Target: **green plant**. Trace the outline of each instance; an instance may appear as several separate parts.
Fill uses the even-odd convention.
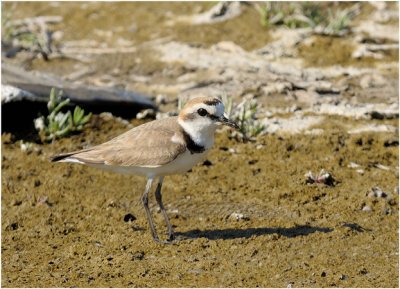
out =
[[[238,106],[239,110],[237,117],[233,117],[238,123],[241,131],[246,137],[251,138],[255,137],[260,134],[264,130],[264,126],[261,122],[257,120],[256,115],[259,110],[259,106],[256,100],[252,99],[253,100],[245,100],[241,102]]]
[[[253,139],[262,133],[265,127],[257,118],[257,114],[259,113],[261,107],[258,103],[256,99],[245,99],[237,105],[235,107],[231,99],[224,96],[223,102],[227,108],[226,111],[227,116],[234,121],[239,125],[239,134],[241,138],[248,139]],[[232,133],[235,134],[235,132]]]
[[[322,22],[323,17],[321,13],[321,8],[316,4],[311,3],[307,2],[301,3],[289,3],[271,2],[267,2],[261,5],[256,3],[254,4],[257,11],[259,12],[261,24],[266,27],[273,25],[277,26],[282,25],[290,28],[313,27],[317,25]]]
[[[323,10],[320,6],[319,3],[311,2],[302,2],[301,5],[302,14],[308,19],[311,27],[314,27],[322,23],[323,23],[324,19]]]
[[[11,18],[9,14],[9,13],[4,12],[3,15],[1,22],[2,30],[2,41],[6,43],[11,42],[12,36],[14,32],[14,28],[11,22]]]
[[[10,15],[6,14],[2,20],[2,34],[3,42],[9,44],[9,45],[20,46],[26,49],[30,50],[34,50],[39,48],[41,44],[39,33],[33,31],[29,29],[24,25],[20,24],[15,24]]]
[[[268,27],[270,23],[269,22],[269,14],[268,16],[269,10],[268,3],[264,5],[261,5],[257,3],[255,3],[254,6],[260,15],[260,24],[265,27]]]
[[[80,131],[82,130],[84,125],[90,120],[92,113],[85,115],[84,110],[78,106],[76,106],[73,112],[69,111],[64,113],[60,110],[70,102],[68,98],[64,100],[61,99],[62,93],[62,90],[57,95],[54,88],[50,91],[50,98],[47,106],[49,114],[45,117],[46,116],[41,116],[35,119],[34,122],[35,127],[38,132],[40,137],[43,142],[48,141],[53,141],[54,139],[63,137],[73,132]]]
[[[351,11],[345,9],[343,10],[339,10],[334,12],[334,14],[330,9],[328,12],[328,24],[326,25],[325,32],[328,34],[337,35],[342,33],[349,27],[352,18]]]
[[[295,3],[279,2],[267,2],[265,3],[255,3],[254,6],[259,13],[261,24],[266,27],[273,26],[285,26],[292,29],[309,27],[313,28],[314,32],[330,35],[342,35],[346,33],[352,19],[358,12],[358,5],[354,5],[352,8],[342,10],[338,9],[332,10],[331,9],[327,10],[320,3],[308,2]]]
[[[178,98],[178,111],[182,110],[188,100],[188,98],[186,97],[181,96],[179,97]]]
[[[254,2],[254,6],[259,13],[260,15],[260,21],[261,25],[265,27],[269,27],[272,25],[278,25],[283,23],[283,19],[285,18],[286,12],[281,7],[280,3],[276,3],[267,2],[259,4]]]
[[[221,96],[221,100],[224,105],[224,111],[225,115],[229,118],[231,117],[233,105],[233,101],[231,97],[228,97],[224,90],[222,97]]]
[[[7,47],[14,47],[18,48],[16,52],[23,50],[31,52],[33,56],[42,55],[45,60],[47,60],[50,54],[57,49],[55,42],[48,24],[53,24],[59,21],[58,17],[47,16],[40,16],[32,18],[18,19],[14,19],[9,11],[2,17],[2,43]]]

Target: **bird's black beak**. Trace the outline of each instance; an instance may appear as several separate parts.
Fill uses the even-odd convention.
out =
[[[224,116],[221,116],[218,120],[221,124],[229,126],[236,129],[239,129],[239,127],[234,121],[230,120],[223,115]]]

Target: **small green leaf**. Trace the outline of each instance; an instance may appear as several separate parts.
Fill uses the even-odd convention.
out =
[[[58,113],[57,112],[62,108],[70,102],[70,99],[66,98],[68,99],[66,99],[57,105],[55,109],[54,108],[54,112]]]
[[[92,115],[91,113],[86,115],[83,109],[78,106],[75,107],[73,113],[71,110],[64,113],[61,110],[63,107],[70,103],[70,99],[67,98],[63,100],[61,99],[62,91],[57,94],[55,89],[53,87],[50,92],[49,99],[47,105],[49,113],[47,116],[40,116],[34,120],[35,127],[38,132],[39,136],[42,141],[53,141],[57,138],[63,137],[74,131],[80,131],[83,129],[83,125],[89,121]]]
[[[49,112],[53,111],[57,101],[56,102],[56,97],[55,90],[53,87],[50,92],[50,96],[49,101],[47,105]]]
[[[82,109],[78,106],[76,106],[74,112],[74,125],[77,125],[81,123],[81,120],[84,114],[84,110]]]
[[[90,113],[84,117],[83,118],[81,123],[83,124],[87,124],[85,123],[89,122],[90,119],[92,115],[92,113]]]

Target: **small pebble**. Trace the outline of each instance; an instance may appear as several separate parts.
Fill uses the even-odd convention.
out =
[[[314,184],[312,183],[322,184],[320,183],[330,186],[335,186],[336,181],[333,177],[331,173],[327,172],[323,169],[322,169],[318,175],[313,175],[311,171],[310,171],[305,174],[307,184]]]
[[[240,213],[237,213],[236,212],[232,213],[230,216],[229,214],[229,218],[237,221],[242,220],[248,220],[250,219],[246,216]]]
[[[371,211],[372,210],[370,206],[367,205],[363,207],[362,210],[363,211]]]
[[[21,151],[28,153],[28,154],[32,152],[33,148],[33,144],[31,143],[25,143],[21,142],[20,147]]]
[[[368,197],[372,197],[385,198],[389,195],[383,191],[378,187],[374,187],[370,190],[372,191],[368,194]]]
[[[145,229],[145,228],[137,226],[132,226],[132,230],[135,231],[144,231]]]
[[[15,222],[16,223],[12,223],[5,228],[6,230],[7,231],[11,231],[9,230],[13,231],[18,229],[19,228],[19,224]]]
[[[156,97],[155,102],[158,105],[162,105],[166,104],[166,96],[162,94],[158,94]]]
[[[399,146],[399,141],[397,140],[388,140],[384,142],[384,146],[387,147]]]
[[[19,200],[15,200],[17,201],[14,201],[13,206],[20,206],[22,203],[23,202]]]
[[[48,196],[43,196],[39,197],[37,201],[37,205],[43,205],[45,204],[50,205],[49,201],[48,200]]]
[[[383,210],[383,212],[385,215],[389,215],[392,214],[392,210],[389,208],[387,208]]]
[[[363,275],[369,274],[368,273],[368,272],[366,268],[364,268],[360,270],[359,273]]]
[[[170,112],[172,111],[164,113],[162,112],[158,112],[156,113],[156,117],[155,117],[157,120],[167,118],[172,116],[176,116],[179,114],[176,112]]]
[[[132,259],[132,261],[139,260],[143,260],[145,255],[146,254],[142,251],[137,251],[139,252],[132,253],[131,261]]]
[[[378,164],[374,164],[374,167],[384,170],[388,170],[386,171],[390,170],[390,167],[383,165],[379,163]]]
[[[356,168],[360,167],[360,165],[356,163],[352,162],[350,162],[348,166],[350,168]]]
[[[257,150],[261,149],[265,146],[261,144],[260,144],[259,143],[256,147]]]
[[[154,109],[146,109],[142,111],[138,113],[137,113],[136,117],[137,119],[154,118],[156,117],[156,113]]]

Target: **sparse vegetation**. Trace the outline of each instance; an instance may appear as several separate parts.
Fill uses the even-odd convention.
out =
[[[328,23],[324,30],[326,34],[333,35],[339,35],[345,33],[346,31],[349,27],[351,22],[352,16],[352,11],[351,11],[347,9],[343,10],[339,10],[334,12],[331,10],[328,11],[329,15],[328,19]]]
[[[266,27],[283,25],[289,28],[314,27],[322,22],[323,16],[321,12],[321,8],[317,4],[306,2],[300,4],[294,3],[268,2],[262,4],[255,4],[256,9],[260,14],[260,20],[262,25]]]
[[[6,54],[9,57],[13,57],[18,51],[25,50],[33,53],[34,57],[39,54],[42,55],[45,60],[48,60],[48,56],[55,50],[54,40],[52,37],[53,33],[49,28],[49,24],[53,24],[61,21],[61,18],[56,16],[44,16],[33,18],[28,18],[20,20],[16,20],[12,19],[9,13],[6,13],[2,20],[2,45],[13,48]]]
[[[257,114],[258,114],[261,108],[256,99],[245,99],[237,105],[234,104],[231,98],[224,95],[222,100],[225,106],[225,112],[228,117],[238,123],[239,127],[239,134],[240,138],[248,139],[252,140],[253,139],[262,133],[265,127],[257,118]],[[233,132],[233,134],[237,134],[237,132]]]
[[[16,25],[11,19],[9,15],[5,15],[2,21],[2,41],[3,43],[11,46],[18,47],[29,50],[34,51],[40,48],[40,43],[38,34],[20,25]]]
[[[83,109],[78,106],[76,106],[73,112],[69,111],[64,113],[60,110],[70,102],[68,98],[64,100],[61,99],[62,94],[61,90],[57,95],[56,93],[54,87],[50,94],[50,99],[47,105],[49,113],[46,117],[42,115],[34,120],[35,127],[38,132],[41,139],[44,142],[52,141],[58,138],[64,137],[71,133],[82,130],[84,125],[89,121],[92,114],[90,113],[86,115]]]
[[[262,25],[266,27],[277,26],[284,26],[292,29],[301,28],[312,28],[316,34],[338,35],[341,36],[347,33],[350,24],[353,17],[357,14],[359,9],[357,5],[356,5],[349,9],[338,10],[326,9],[322,7],[320,3],[300,2],[302,3],[271,2],[268,2],[260,4],[253,4],[260,15],[260,21]]]
[[[224,92],[221,98],[222,101],[224,105],[225,109],[225,115],[229,118],[230,118],[232,113],[233,103],[232,97],[230,97]]]
[[[231,118],[238,123],[239,127],[240,127],[240,131],[246,139],[247,138],[252,139],[261,134],[264,129],[264,125],[258,120],[256,116],[260,108],[260,107],[256,100],[254,99],[249,100],[245,99],[235,108],[232,114]]]
[[[178,111],[182,110],[187,101],[187,99],[182,97],[181,95],[179,98],[178,96],[178,102],[177,107],[178,105]]]

